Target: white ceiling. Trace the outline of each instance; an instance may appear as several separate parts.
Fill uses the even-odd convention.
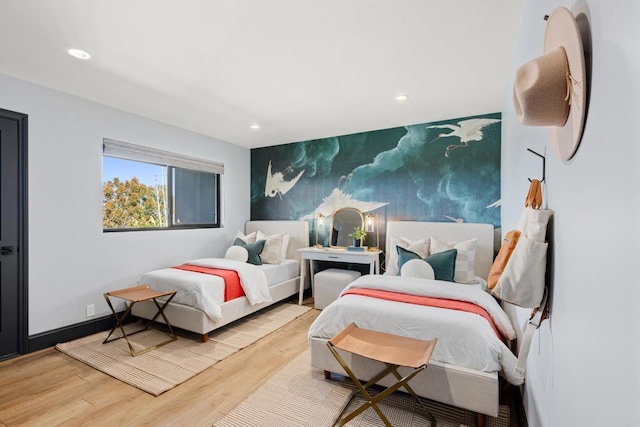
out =
[[[524,0],[86,0],[0,0],[0,72],[245,147],[259,147],[500,111],[506,94],[513,52]],[[93,56],[89,61],[74,59],[65,52],[70,46],[84,49]],[[393,98],[400,92],[410,96],[403,104]],[[259,132],[250,130],[252,122],[261,125]]]

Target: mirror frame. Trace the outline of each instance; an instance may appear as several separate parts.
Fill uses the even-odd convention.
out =
[[[332,214],[330,230],[329,246],[332,248],[345,248],[347,246],[337,245],[338,241],[336,236],[336,245],[333,244],[334,240],[334,222],[337,215],[341,212],[349,211],[353,211],[359,215],[360,219],[360,228],[364,230],[364,217],[363,213],[359,210],[355,208],[349,207],[344,207],[346,208],[341,208],[333,212]],[[360,244],[362,247],[362,239],[360,239]],[[353,231],[351,229],[350,233]]]

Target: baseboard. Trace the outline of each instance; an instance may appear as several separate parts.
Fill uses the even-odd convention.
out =
[[[34,352],[46,348],[54,346],[59,343],[67,342],[76,339],[99,332],[111,329],[115,324],[115,320],[112,314],[98,318],[33,335],[29,336],[28,343],[27,353]],[[133,316],[127,316],[125,324],[139,320]],[[118,314],[120,317],[123,313]]]

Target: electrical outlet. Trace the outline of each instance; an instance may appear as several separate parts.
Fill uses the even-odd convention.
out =
[[[95,313],[95,308],[94,304],[91,304],[86,306],[86,317],[90,317],[94,315]]]

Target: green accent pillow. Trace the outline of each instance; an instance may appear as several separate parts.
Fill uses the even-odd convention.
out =
[[[452,249],[437,253],[423,258],[414,252],[401,247],[402,246],[395,246],[398,254],[398,265],[399,271],[401,271],[403,264],[412,259],[418,259],[427,262],[433,269],[436,280],[440,280],[454,282],[455,267],[455,263],[457,255],[457,249]]]
[[[243,247],[247,250],[248,254],[248,258],[247,262],[256,265],[262,265],[260,254],[264,247],[266,240],[259,240],[254,243],[247,243],[240,238],[236,238],[233,245]]]

